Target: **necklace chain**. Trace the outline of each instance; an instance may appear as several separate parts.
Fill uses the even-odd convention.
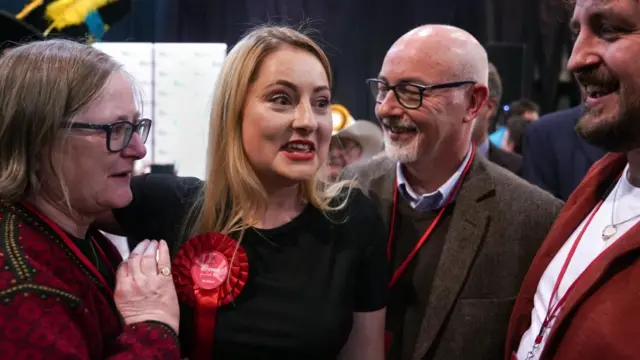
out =
[[[602,231],[602,237],[603,241],[607,241],[617,234],[618,228],[619,226],[631,221],[639,217],[640,217],[640,213],[633,216],[623,221],[616,223],[615,220],[615,215],[616,203],[618,199],[618,192],[621,185],[622,180],[619,180],[615,188],[613,200],[612,205],[612,209],[611,213],[610,224],[606,226]],[[627,174],[624,175],[627,176]]]
[[[90,247],[94,256],[96,269],[100,272],[100,264],[97,253],[94,245],[93,240],[91,237],[88,239]]]

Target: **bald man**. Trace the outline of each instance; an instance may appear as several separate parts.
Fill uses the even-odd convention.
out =
[[[375,111],[383,129],[386,155],[347,169],[343,177],[354,177],[374,200],[389,229],[389,255],[393,268],[387,317],[389,360],[490,360],[499,359],[504,351],[505,335],[514,300],[530,262],[561,207],[560,201],[476,154],[471,142],[473,123],[487,98],[488,62],[485,50],[472,35],[458,28],[439,25],[428,25],[412,30],[396,41],[386,55],[378,78],[367,80],[376,102]]]

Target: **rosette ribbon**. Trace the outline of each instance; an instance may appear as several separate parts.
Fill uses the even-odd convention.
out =
[[[218,308],[231,302],[238,296],[246,284],[249,269],[248,258],[243,248],[231,237],[218,233],[207,233],[195,236],[182,245],[172,262],[172,274],[179,299],[195,309],[195,340],[192,354],[194,360],[209,360],[213,357],[216,316]]]

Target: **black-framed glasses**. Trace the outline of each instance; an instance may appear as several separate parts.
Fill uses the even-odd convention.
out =
[[[77,122],[68,124],[68,128],[82,129],[103,130],[106,134],[106,146],[108,151],[113,152],[119,152],[126,148],[130,143],[134,133],[138,134],[143,142],[145,143],[149,135],[152,123],[152,120],[148,119],[141,119],[134,123],[129,121],[123,120],[110,124],[93,124]]]
[[[404,107],[408,109],[416,109],[421,107],[425,92],[441,89],[454,88],[469,84],[475,84],[477,81],[461,81],[438,84],[430,85],[425,85],[402,82],[392,86],[380,79],[374,78],[365,80],[376,102],[377,103],[382,103],[387,95],[389,90],[392,90],[398,102]]]

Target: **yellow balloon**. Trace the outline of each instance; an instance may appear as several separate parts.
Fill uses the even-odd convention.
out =
[[[347,127],[352,124],[354,120],[347,108],[342,105],[338,104],[333,104],[331,107],[333,122],[333,132],[334,134]]]
[[[79,25],[84,22],[89,13],[98,9],[112,1],[113,0],[58,0],[47,5],[45,12],[46,16],[52,23],[46,33],[50,31],[54,28],[60,30],[70,26]]]

